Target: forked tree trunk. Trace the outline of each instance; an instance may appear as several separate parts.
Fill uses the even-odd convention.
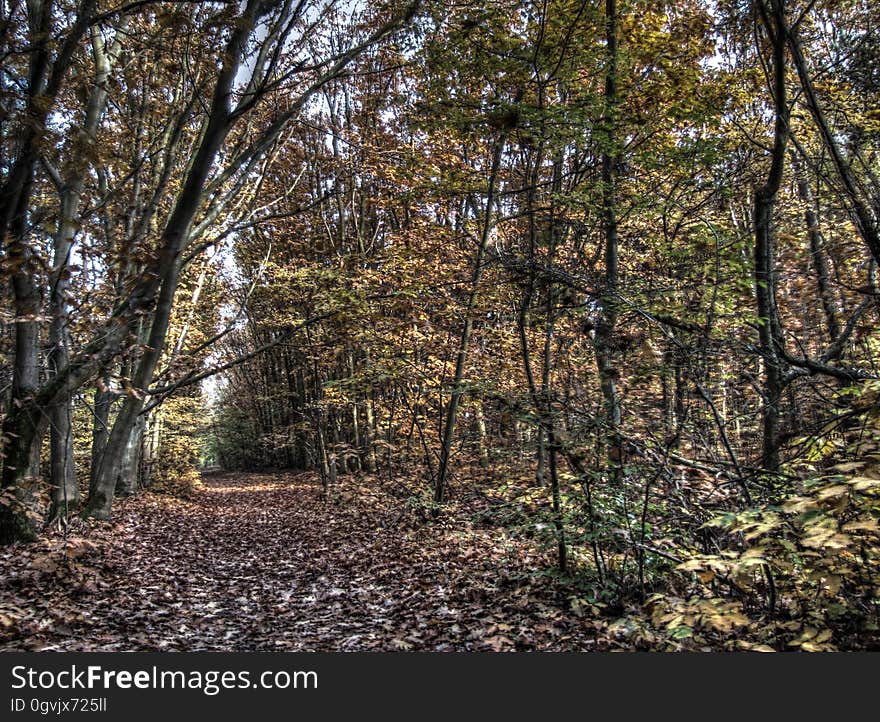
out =
[[[5,503],[0,506],[0,543],[34,539],[34,531],[28,512],[39,474],[40,444],[49,421],[48,410],[39,393],[40,294],[37,284],[39,270],[33,266],[33,255],[28,245],[29,217],[35,169],[45,139],[42,131],[73,62],[74,54],[81,38],[88,28],[95,8],[94,0],[87,0],[79,5],[70,28],[59,36],[53,36],[52,28],[57,10],[51,0],[35,0],[26,4],[29,47],[27,81],[24,87],[26,106],[21,138],[17,139],[17,156],[8,165],[8,171],[0,188],[0,238],[11,273],[15,315],[15,360],[13,364],[12,402],[3,424],[4,454],[2,493]]]
[[[92,52],[95,65],[95,73],[87,103],[83,125],[78,130],[68,150],[71,160],[63,175],[63,185],[59,188],[61,214],[53,241],[53,267],[50,279],[50,371],[55,374],[69,364],[69,312],[67,298],[70,290],[69,257],[75,237],[85,179],[85,172],[79,160],[82,155],[89,152],[95,141],[96,133],[108,99],[107,84],[112,66],[120,51],[120,39],[127,27],[127,20],[123,19],[122,24],[110,46],[106,46],[101,31],[95,27],[91,29]],[[66,515],[79,504],[79,487],[76,480],[73,453],[73,437],[71,425],[71,397],[67,396],[49,409],[50,421],[50,448],[52,496],[52,509],[49,516]]]

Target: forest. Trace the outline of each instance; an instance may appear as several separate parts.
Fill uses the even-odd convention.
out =
[[[37,0],[0,0],[0,651],[841,651],[880,650],[880,285],[880,5],[864,0]]]

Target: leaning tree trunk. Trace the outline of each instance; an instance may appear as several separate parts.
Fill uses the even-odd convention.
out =
[[[132,384],[133,390],[126,396],[110,431],[100,464],[90,486],[88,499],[83,515],[98,519],[110,519],[113,495],[122,474],[126,454],[130,451],[137,421],[143,409],[145,392],[151,381],[163,349],[170,319],[174,294],[178,283],[180,258],[179,253],[176,258],[168,264],[164,281],[154,315],[146,350],[138,361]],[[195,212],[194,207],[189,217],[190,223]]]
[[[219,151],[236,118],[231,102],[234,83],[246,51],[248,39],[263,9],[256,0],[250,0],[226,45],[224,62],[216,82],[205,128],[181,189],[162,234],[159,261],[158,293],[146,349],[138,361],[132,384],[132,390],[125,399],[111,430],[100,466],[90,490],[84,516],[109,520],[114,492],[126,451],[129,447],[136,422],[144,406],[144,400],[165,344],[174,297],[180,278],[184,249],[202,200],[209,173]]]
[[[849,207],[849,214],[856,230],[867,246],[875,262],[880,264],[880,225],[877,221],[876,198],[869,198],[859,190],[860,186],[850,161],[842,150],[839,137],[831,126],[821,106],[816,89],[798,34],[799,22],[789,28],[783,12],[778,15],[782,24],[778,26],[777,34],[778,42],[787,42],[791,53],[791,59],[802,89],[806,106],[811,114],[825,149],[835,169],[840,182],[839,187]],[[779,0],[779,5],[783,5],[783,0]]]

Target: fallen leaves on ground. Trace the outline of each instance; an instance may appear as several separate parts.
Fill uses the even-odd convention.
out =
[[[34,545],[16,545],[0,552],[0,649],[74,651],[310,651],[416,650],[457,651],[591,650],[608,647],[599,634],[601,622],[571,611],[563,581],[533,572],[550,565],[530,543],[509,539],[501,530],[480,528],[452,513],[430,523],[408,523],[405,503],[389,494],[380,483],[346,477],[325,501],[314,474],[211,475],[191,500],[144,493],[118,502],[113,523],[74,522],[66,539],[56,532]]]

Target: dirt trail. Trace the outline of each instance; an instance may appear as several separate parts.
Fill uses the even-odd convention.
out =
[[[532,573],[548,566],[531,545],[510,541],[500,531],[481,529],[452,518],[428,525],[409,523],[404,502],[346,480],[336,489],[332,502],[324,502],[313,474],[230,474],[205,477],[205,488],[187,501],[145,493],[119,503],[114,523],[75,527],[67,544],[57,537],[34,545],[3,550],[0,561],[0,649],[237,651],[374,650],[587,650],[599,647],[591,621],[572,614],[567,593],[548,577]]]

